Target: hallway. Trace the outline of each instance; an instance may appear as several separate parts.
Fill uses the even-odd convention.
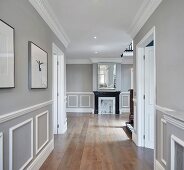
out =
[[[53,170],[57,169],[62,170],[123,170],[153,170],[153,151],[148,149],[141,148],[137,148],[131,141],[127,136],[122,127],[125,126],[125,122],[127,121],[127,116],[120,115],[116,116],[112,115],[102,115],[80,114],[73,114],[69,113],[68,116],[68,131],[63,135],[55,136],[55,146],[54,150],[43,165],[42,164],[41,170]]]

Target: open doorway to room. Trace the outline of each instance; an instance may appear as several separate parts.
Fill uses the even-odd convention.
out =
[[[147,148],[154,149],[155,147],[155,116],[156,110],[155,112],[156,96],[156,65],[155,58],[156,60],[155,53],[155,27],[148,32],[148,34],[137,44],[136,49],[136,63],[137,85],[137,110],[135,114],[136,120],[137,141],[136,141],[138,146],[146,147]]]
[[[66,107],[65,96],[65,69],[64,54],[53,42],[53,66],[53,102],[53,130],[54,134],[63,134],[67,129]]]

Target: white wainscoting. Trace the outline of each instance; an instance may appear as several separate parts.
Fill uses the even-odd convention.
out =
[[[9,170],[13,170],[13,158],[14,160],[13,155],[13,134],[16,129],[22,127],[20,126],[24,126],[26,124],[30,123],[31,125],[31,146],[30,151],[31,149],[31,155],[29,159],[24,163],[20,169],[21,170],[23,170],[29,163],[33,158],[33,118],[26,120],[25,121],[18,124],[14,126],[9,129]]]
[[[72,107],[70,108],[76,107],[77,109],[78,105],[78,95],[68,95],[67,100],[68,98],[67,104],[68,102],[68,107]],[[75,98],[75,100],[74,100],[76,104],[74,105],[71,104],[71,98]]]
[[[87,113],[93,113],[94,111],[92,102],[94,98],[93,99],[93,95],[94,93],[92,92],[68,92],[66,93],[67,97],[67,105],[66,112],[70,112]],[[86,98],[85,102],[87,103],[84,103],[84,98]],[[73,103],[72,102],[76,104],[74,105],[70,104]]]
[[[80,95],[80,107],[90,107],[91,104],[90,95]],[[84,105],[82,102],[82,98],[83,98],[86,97],[88,98],[88,105]]]
[[[166,120],[162,118],[161,121],[161,126],[160,124],[161,128],[161,137],[160,135],[161,143],[161,152],[160,150],[161,154],[161,160],[164,165],[166,165],[166,160],[164,158],[164,154],[163,156],[164,150],[164,127],[166,124]]]
[[[120,113],[125,113],[130,112],[130,92],[121,92],[120,95],[120,105],[121,109],[120,107]],[[126,103],[128,104],[125,104]]]
[[[0,170],[3,170],[3,134],[4,133],[0,132]]]
[[[35,119],[36,119],[36,154],[38,154],[48,142],[49,140],[49,113],[50,112],[46,111],[45,112],[38,114]],[[43,116],[44,115],[48,116],[47,117],[47,123],[46,121],[47,125],[46,124],[47,128],[47,136],[45,141],[40,147],[38,146],[39,140],[38,132],[39,130],[39,125],[38,121],[39,123],[39,118]]]
[[[54,137],[46,146],[37,156],[31,164],[27,169],[28,170],[39,170],[42,165],[47,158],[50,154],[54,148]]]

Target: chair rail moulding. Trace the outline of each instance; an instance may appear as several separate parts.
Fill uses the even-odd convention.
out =
[[[51,100],[41,103],[31,106],[30,106],[26,108],[21,109],[10,113],[5,114],[0,116],[0,123],[5,123],[3,122],[9,121],[16,118],[24,115],[37,110],[47,106],[53,104],[53,100]]]

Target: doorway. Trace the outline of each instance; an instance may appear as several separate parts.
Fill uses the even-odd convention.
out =
[[[136,49],[136,73],[137,81],[136,85],[137,93],[137,109],[135,115],[136,121],[136,125],[135,129],[137,133],[136,136],[136,141],[138,146],[146,147],[147,148],[154,149],[155,147],[155,122],[156,112],[155,108],[156,100],[156,64],[155,59],[156,61],[155,52],[155,27],[150,30],[142,40],[137,44]]]
[[[53,48],[52,46],[53,52],[53,66],[52,64],[53,70],[53,133],[56,134],[64,134],[67,129],[66,107],[65,90],[65,67],[64,54],[53,42]]]

